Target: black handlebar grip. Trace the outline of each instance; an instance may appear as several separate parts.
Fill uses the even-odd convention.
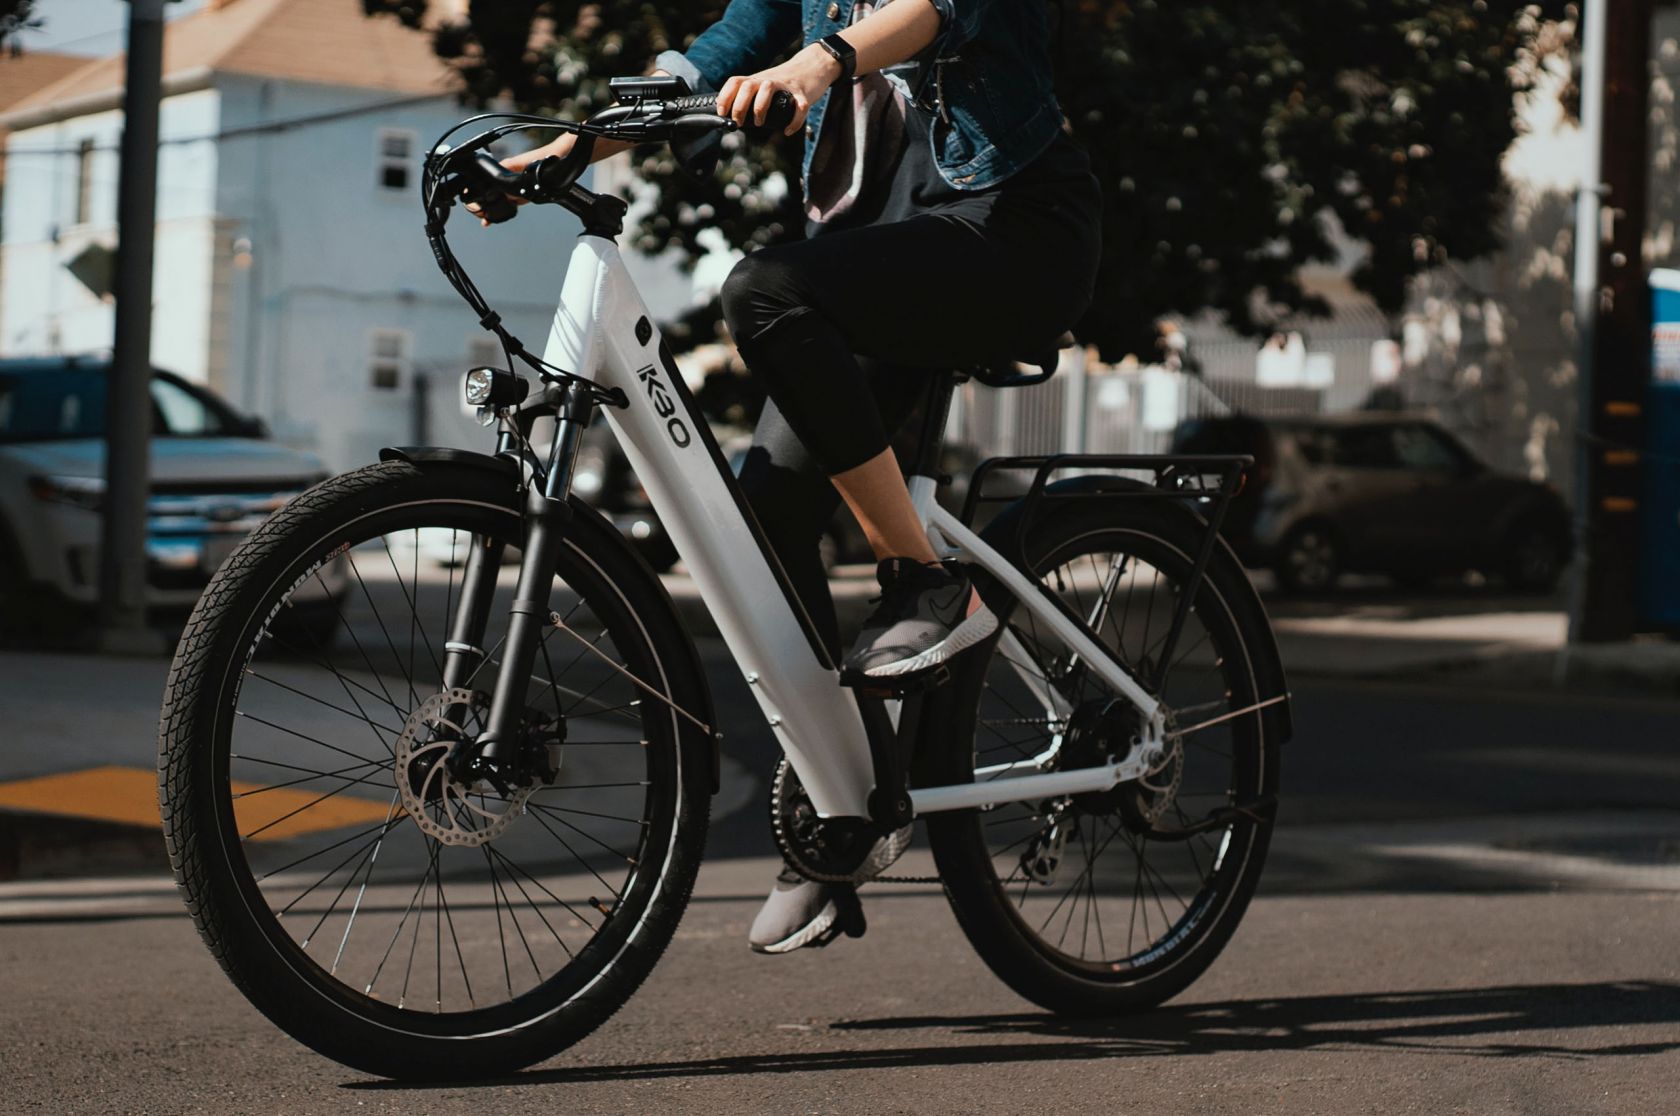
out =
[[[775,94],[767,110],[765,122],[762,126],[750,121],[742,130],[749,140],[756,142],[764,142],[783,135],[795,116],[796,106],[792,95],[785,90],[779,90]]]
[[[501,223],[514,218],[518,208],[508,194],[509,190],[515,188],[520,176],[509,170],[486,151],[474,151],[464,164],[460,164],[462,185],[461,196],[463,202],[476,205],[482,218],[492,224]]]
[[[499,191],[469,192],[466,200],[477,204],[482,218],[492,224],[502,223],[513,218],[517,212],[517,205],[506,193]]]

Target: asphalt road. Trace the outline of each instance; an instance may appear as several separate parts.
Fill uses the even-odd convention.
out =
[[[865,892],[872,925],[867,938],[785,958],[759,958],[746,949],[743,935],[774,869],[761,806],[772,755],[736,676],[714,669],[732,782],[714,826],[700,892],[663,964],[630,1004],[590,1039],[530,1073],[470,1089],[401,1087],[371,1080],[319,1058],[271,1028],[222,977],[158,876],[0,884],[0,1112],[667,1112],[935,1112],[1097,1109],[1162,1113],[1360,1112],[1669,1113],[1680,1087],[1680,715],[1677,704],[1297,680],[1298,737],[1285,754],[1282,824],[1260,895],[1226,954],[1189,992],[1156,1013],[1105,1023],[1057,1020],[1018,1000],[978,962],[934,889],[877,887]],[[147,662],[107,665],[95,701],[62,662],[7,659],[31,699],[14,722],[8,765],[27,739],[38,762],[142,762],[161,667]],[[721,648],[708,642],[705,657],[721,668]]]

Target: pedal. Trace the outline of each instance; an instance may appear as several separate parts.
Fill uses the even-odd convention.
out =
[[[855,887],[848,885],[840,885],[835,896],[836,914],[835,921],[821,933],[804,944],[804,949],[818,949],[825,948],[842,937],[861,938],[867,930],[867,923]]]
[[[855,690],[860,698],[879,700],[900,699],[911,695],[925,693],[948,683],[952,677],[946,664],[939,664],[933,667],[915,674],[887,679],[875,678],[860,674],[843,672],[840,679],[841,685]]]
[[[867,922],[855,887],[848,886],[841,889],[835,900],[837,907],[837,917],[833,928],[850,938],[861,938],[867,930]]]

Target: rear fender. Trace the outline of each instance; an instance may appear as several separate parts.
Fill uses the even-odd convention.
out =
[[[700,681],[699,709],[689,710],[714,731],[708,743],[711,792],[717,794],[721,781],[721,760],[718,721],[705,669],[689,631],[681,622],[666,587],[642,557],[600,512],[574,495],[570,499],[571,517],[565,529],[618,578],[643,581],[644,587],[661,603],[695,678]],[[518,466],[510,459],[449,447],[388,447],[380,451],[380,461],[403,461],[424,470],[443,469],[466,469],[495,472],[513,479]]]

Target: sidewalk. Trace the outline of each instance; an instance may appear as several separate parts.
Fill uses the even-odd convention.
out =
[[[1426,593],[1402,593],[1379,581],[1355,582],[1342,592],[1307,600],[1283,598],[1272,592],[1268,574],[1255,575],[1277,634],[1280,653],[1289,676],[1462,684],[1497,689],[1559,688],[1586,693],[1680,698],[1680,642],[1655,639],[1567,648],[1567,617],[1560,602],[1544,598],[1505,596],[1482,587],[1445,587]],[[838,568],[832,587],[843,635],[849,636],[871,609],[870,600],[878,591],[868,566]],[[665,576],[665,583],[686,626],[697,635],[716,635],[716,626],[691,579],[679,572]]]
[[[0,878],[162,869],[161,843],[155,807],[156,722],[168,660],[0,651],[12,697],[6,701],[8,732],[0,742]],[[1564,649],[1565,617],[1553,604],[1466,591],[1417,596],[1355,587],[1346,594],[1310,601],[1269,599],[1283,660],[1292,679],[1342,679],[1455,686],[1491,693],[1567,691],[1649,699],[1680,699],[1680,644],[1654,641]],[[701,638],[716,630],[690,579],[673,575],[667,582],[686,625]],[[853,625],[867,612],[876,587],[867,576],[846,576],[835,587],[843,624]],[[730,663],[720,642],[703,640],[703,653],[721,691]],[[744,724],[757,722],[744,706],[737,711]],[[1559,658],[1567,656],[1562,683],[1558,681]]]

